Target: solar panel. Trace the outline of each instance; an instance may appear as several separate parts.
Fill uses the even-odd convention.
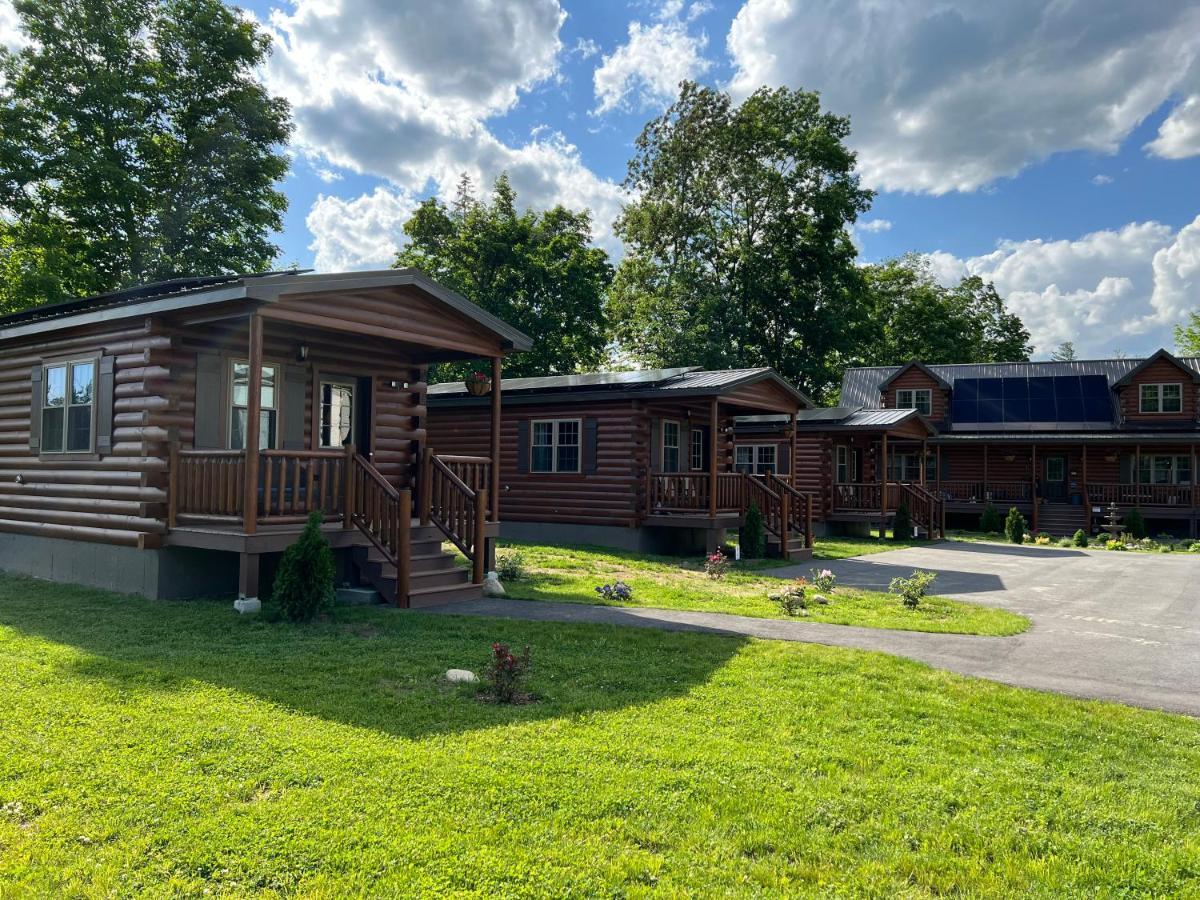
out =
[[[1051,376],[957,379],[954,386],[950,409],[954,426],[1019,427],[1037,425],[1061,425],[1110,424],[1112,420],[1112,401],[1107,379],[1102,375]]]

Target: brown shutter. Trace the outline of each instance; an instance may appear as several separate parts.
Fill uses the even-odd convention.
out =
[[[583,420],[582,470],[583,474],[594,474],[597,470],[598,425],[596,417],[588,417]]]
[[[112,454],[112,439],[115,383],[115,356],[104,356],[100,358],[96,395],[96,452],[101,455]]]
[[[43,369],[41,363],[32,366],[31,377],[31,393],[29,439],[29,449],[35,453],[40,453],[41,410],[43,379]]]
[[[790,442],[777,445],[777,468],[778,474],[785,475],[789,474],[791,469],[791,446]]]
[[[517,422],[517,473],[526,474],[530,472],[530,420],[522,419]]]
[[[287,366],[284,370],[282,410],[283,420],[282,425],[283,429],[282,448],[286,450],[301,450],[306,449],[304,445],[305,410],[306,390],[308,378],[305,368],[297,366]]]
[[[223,413],[223,359],[218,353],[198,352],[197,359],[194,435],[194,448],[199,449],[222,449],[221,430]]]

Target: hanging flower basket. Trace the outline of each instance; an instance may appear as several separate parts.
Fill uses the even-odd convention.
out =
[[[469,374],[465,379],[464,383],[469,393],[475,396],[482,396],[488,394],[491,389],[491,377],[482,371],[476,371]]]

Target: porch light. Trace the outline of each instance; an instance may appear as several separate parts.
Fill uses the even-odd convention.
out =
[[[302,342],[298,347],[296,355],[297,361],[302,363],[307,361],[309,354],[309,346]]]

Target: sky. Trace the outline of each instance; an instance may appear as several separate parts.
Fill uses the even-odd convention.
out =
[[[878,196],[853,231],[864,263],[913,251],[927,255],[937,276],[948,284],[971,272],[992,281],[1031,330],[1038,358],[1070,339],[1081,356],[1141,355],[1172,343],[1172,326],[1200,307],[1200,2],[1171,0],[935,0],[436,0],[248,0],[238,5],[272,35],[275,49],[262,74],[272,91],[290,100],[296,125],[281,262],[329,271],[387,266],[404,239],[402,225],[422,198],[451,196],[463,172],[485,188],[503,170],[510,174],[521,204],[541,209],[559,202],[593,211],[597,243],[620,256],[610,225],[625,195],[620,182],[641,126],[671,103],[681,79],[691,78],[744,97],[764,84],[817,90],[827,110],[850,117],[860,177]],[[10,0],[0,0],[0,43],[18,43]]]

